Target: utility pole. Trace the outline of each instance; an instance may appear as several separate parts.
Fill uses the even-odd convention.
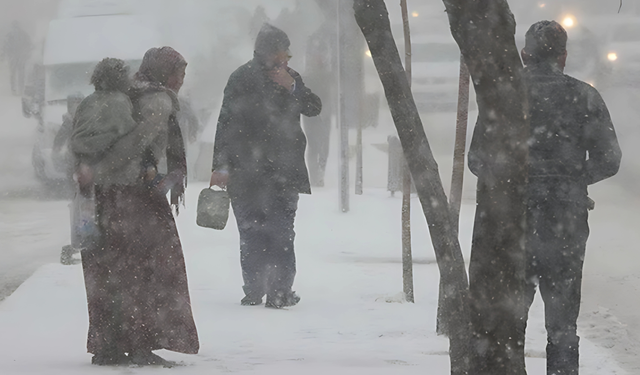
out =
[[[358,121],[357,135],[356,142],[356,166],[355,189],[355,195],[363,195],[363,140],[363,114],[361,109],[360,115]]]
[[[337,118],[339,123],[340,135],[340,165],[339,172],[340,202],[339,207],[340,211],[345,213],[349,211],[349,129],[345,107],[345,100],[343,83],[344,67],[341,60],[343,53],[343,21],[341,16],[342,12],[342,2],[345,0],[336,0],[337,40],[338,88],[338,105]]]
[[[406,300],[413,303],[415,302],[414,297],[413,269],[411,239],[411,221],[410,217],[411,207],[411,193],[412,181],[410,171],[403,154],[402,160],[403,172],[403,188],[402,211],[402,247],[403,279],[403,289]],[[404,33],[405,53],[405,69],[409,86],[411,86],[412,72],[412,55],[410,31],[407,4],[407,0],[401,0],[401,7]]]

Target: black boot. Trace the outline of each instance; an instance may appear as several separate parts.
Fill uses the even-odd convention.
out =
[[[132,364],[140,366],[148,366],[150,365],[155,366],[172,367],[176,365],[176,362],[166,360],[150,351],[144,350],[137,350],[130,354]]]
[[[243,298],[242,297],[241,304],[243,306],[254,306],[261,305],[263,301],[262,297],[258,297],[250,295],[248,295]]]
[[[267,300],[265,304],[265,307],[280,309],[280,308],[294,306],[300,301],[300,297],[293,291],[284,292],[282,291],[278,291],[267,295]]]
[[[246,285],[242,287],[245,294],[245,297],[241,301],[241,306],[254,306],[261,305],[263,301],[262,299],[265,293],[262,290],[262,288],[250,287]]]
[[[113,351],[107,351],[103,352],[97,353],[92,357],[91,363],[94,365],[105,366],[110,366],[127,365],[131,364],[131,359],[124,353]]]

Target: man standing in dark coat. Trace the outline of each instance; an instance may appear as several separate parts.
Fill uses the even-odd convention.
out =
[[[528,87],[530,122],[526,232],[525,307],[527,315],[538,286],[545,305],[545,324],[548,335],[547,354],[547,375],[578,375],[578,352],[577,319],[579,313],[583,264],[588,234],[588,210],[593,208],[593,203],[587,195],[587,186],[617,174],[621,158],[621,153],[607,107],[596,89],[563,73],[567,55],[567,32],[555,21],[541,21],[531,26],[526,35],[526,44],[521,56],[525,65],[524,78]],[[481,128],[476,125],[469,155],[469,167],[477,177],[485,171],[487,157]]]
[[[336,53],[337,49],[333,42],[337,39],[335,33],[336,28],[335,23],[331,21],[329,12],[325,10],[325,18],[322,25],[308,38],[307,42],[305,60],[306,67],[305,72],[306,80],[314,89],[323,102],[323,110],[321,115],[303,119],[303,127],[308,140],[307,160],[309,169],[311,185],[320,187],[324,186],[325,171],[329,155],[331,127],[334,110],[333,99],[337,97],[335,84],[337,60]],[[331,10],[335,11],[335,5]]]
[[[297,304],[300,298],[291,290],[295,276],[294,221],[300,193],[310,194],[310,185],[304,157],[306,140],[300,124],[300,115],[317,116],[321,110],[321,100],[305,86],[299,74],[288,66],[290,40],[283,31],[265,23],[256,38],[254,58],[237,69],[230,77],[226,86],[215,138],[211,185],[227,187],[238,226],[245,297],[240,301],[244,305],[259,305],[267,294],[266,307],[280,308]]]

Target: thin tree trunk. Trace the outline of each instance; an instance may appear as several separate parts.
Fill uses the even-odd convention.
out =
[[[402,211],[402,255],[403,265],[403,290],[405,295],[405,299],[409,302],[415,302],[414,295],[413,268],[411,238],[411,222],[410,218],[411,206],[411,192],[412,184],[411,175],[406,161],[403,162],[403,188]],[[403,24],[405,47],[405,69],[409,86],[411,86],[412,74],[412,55],[410,31],[407,4],[406,0],[401,0],[401,8]]]
[[[400,57],[391,33],[388,13],[383,0],[354,0],[354,7],[356,20],[366,39],[385,91],[386,96],[403,148],[429,228],[441,276],[448,287],[447,302],[451,303],[452,319],[450,339],[450,351],[451,373],[457,375],[467,374],[469,369],[468,352],[468,344],[470,340],[468,303],[467,296],[467,277],[460,247],[452,227],[449,208],[438,170],[419,116]]]
[[[336,0],[337,24],[337,40],[338,62],[338,94],[339,98],[337,115],[340,133],[340,176],[339,180],[340,192],[340,198],[339,207],[342,212],[349,212],[349,134],[345,108],[345,101],[343,85],[343,78],[344,68],[341,63],[341,58],[343,46],[342,39],[341,2],[346,0]]]
[[[364,105],[360,105],[360,116],[358,116],[358,122],[356,142],[356,166],[355,189],[355,195],[362,195],[363,193],[363,135],[364,109]],[[364,92],[364,82],[362,82],[361,92]]]
[[[463,188],[464,166],[469,103],[470,79],[469,72],[463,57],[461,54],[460,59],[460,70],[456,128],[453,161],[451,189],[450,187],[449,203],[454,229],[457,236],[459,232],[459,220]],[[443,297],[445,285],[440,284],[439,289],[439,299],[437,315],[437,325],[436,330],[439,335],[447,335],[447,320],[450,316],[449,312],[445,311]]]
[[[456,128],[451,185],[450,191],[449,202],[456,235],[459,230],[459,221],[461,205],[463,186],[465,156],[469,103],[470,79],[470,74],[462,55],[461,54],[460,63],[459,94],[458,99]]]
[[[408,82],[409,86],[411,86],[412,78],[412,52],[411,37],[409,21],[408,13],[407,0],[401,0],[400,4],[403,22],[404,43],[405,53],[405,69]]]
[[[471,373],[475,375],[524,375],[524,274],[525,263],[524,246],[526,204],[525,199],[527,175],[528,101],[522,77],[522,64],[514,41],[515,21],[506,0],[483,1],[471,0],[444,0],[453,36],[459,46],[474,83],[479,114],[470,151],[474,156],[474,172],[478,177],[476,213],[469,270],[470,307],[473,336],[471,343],[472,354]]]
[[[363,116],[362,111],[359,117],[356,140],[356,166],[355,189],[355,195],[363,195],[363,140],[362,136],[363,128]]]
[[[411,222],[410,217],[411,209],[410,198],[412,181],[410,172],[407,163],[403,159],[403,188],[402,211],[402,253],[403,275],[403,289],[406,301],[413,303],[415,302],[414,293],[413,268],[411,237]]]

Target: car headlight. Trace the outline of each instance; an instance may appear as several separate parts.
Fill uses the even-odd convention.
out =
[[[609,52],[607,56],[607,59],[612,62],[616,61],[618,58],[618,57],[617,53],[613,52]]]
[[[571,28],[575,26],[577,22],[575,17],[572,15],[568,15],[564,17],[561,23],[566,29]]]

